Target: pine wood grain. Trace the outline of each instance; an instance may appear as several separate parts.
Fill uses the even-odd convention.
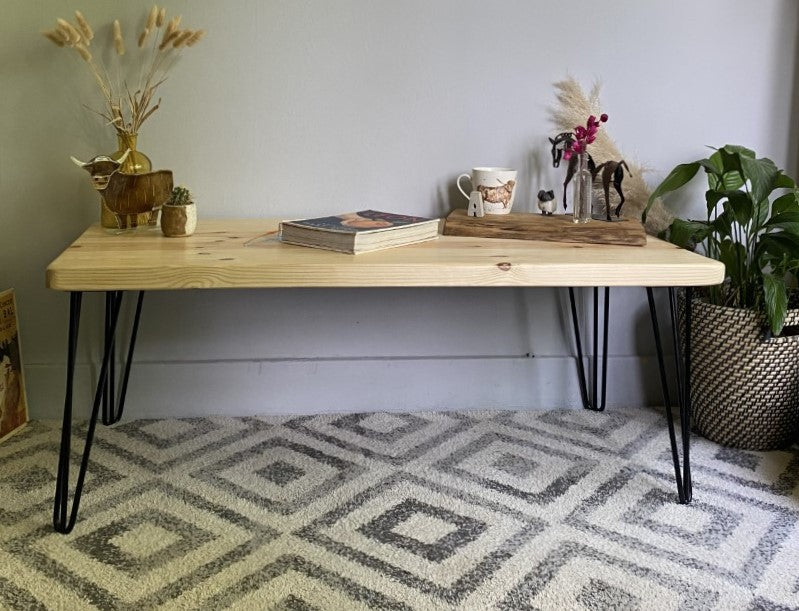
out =
[[[185,238],[165,238],[157,228],[116,235],[94,224],[47,267],[47,287],[65,291],[147,290],[209,288],[323,287],[486,286],[689,286],[718,284],[723,279],[723,265],[648,236],[646,247],[579,244],[442,236],[433,241],[354,256],[281,243],[277,238],[278,220],[239,219],[235,220],[200,219],[195,235]],[[269,238],[259,245],[244,245],[265,233]]]
[[[637,221],[626,219],[609,222],[598,220],[580,224],[573,223],[571,215],[556,214],[551,216],[529,213],[510,213],[506,215],[489,215],[479,218],[466,216],[466,209],[456,209],[447,217],[443,235],[476,237],[601,244],[615,244],[633,246],[645,246],[647,242],[643,226]]]

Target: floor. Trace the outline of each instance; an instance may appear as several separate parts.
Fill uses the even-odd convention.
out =
[[[0,446],[0,606],[12,609],[418,609],[799,609],[799,447],[772,453],[737,452],[696,437],[693,444],[694,503],[678,506],[664,418],[657,410],[631,409],[602,413],[571,410],[538,411],[336,414],[320,416],[133,421],[98,430],[79,520],[71,535],[55,535],[50,525],[59,431],[58,422],[35,422]]]

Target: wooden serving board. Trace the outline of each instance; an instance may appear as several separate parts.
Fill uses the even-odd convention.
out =
[[[571,215],[555,215],[549,216],[533,213],[510,213],[506,215],[489,215],[479,218],[466,216],[466,209],[456,209],[447,216],[443,234],[457,236],[568,242],[645,246],[647,241],[644,229],[640,222],[628,219],[616,220],[609,222],[596,219],[583,224],[574,223]]]

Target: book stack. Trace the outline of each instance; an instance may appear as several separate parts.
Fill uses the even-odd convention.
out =
[[[280,238],[285,243],[353,254],[407,245],[434,239],[438,236],[439,219],[396,214],[371,210],[366,210],[333,216],[282,222],[280,226]]]

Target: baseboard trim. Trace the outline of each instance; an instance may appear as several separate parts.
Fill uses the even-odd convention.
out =
[[[187,417],[220,414],[235,416],[258,414],[300,414],[330,412],[469,409],[549,409],[556,407],[576,408],[581,406],[574,357],[519,357],[397,358],[314,359],[253,361],[133,363],[125,418]],[[662,403],[654,357],[620,357],[609,357],[607,405],[654,405]],[[56,418],[62,415],[65,373],[63,365],[32,365],[25,368],[31,418]],[[76,367],[74,413],[76,418],[86,418],[89,412],[97,366],[83,364]]]

